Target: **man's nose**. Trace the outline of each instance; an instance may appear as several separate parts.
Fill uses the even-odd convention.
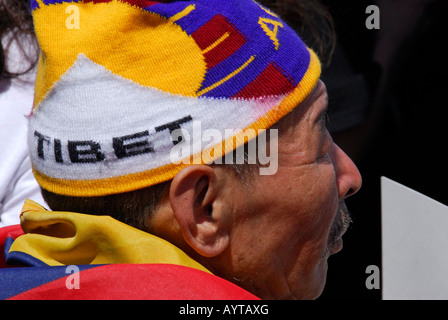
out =
[[[339,193],[339,198],[344,199],[351,196],[357,192],[358,192],[361,187],[362,183],[362,178],[358,169],[351,159],[347,155],[338,145],[334,144],[330,154],[332,160],[336,171],[337,184]]]

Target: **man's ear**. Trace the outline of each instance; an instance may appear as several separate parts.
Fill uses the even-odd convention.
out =
[[[212,167],[204,165],[191,165],[182,169],[175,177],[172,181],[169,194],[171,206],[175,217],[182,231],[183,236],[188,245],[201,255],[207,257],[214,257],[223,252],[229,243],[229,230],[231,219],[231,213],[227,204],[228,199],[225,199],[225,193],[223,188],[224,182],[219,180],[225,176],[219,176]]]

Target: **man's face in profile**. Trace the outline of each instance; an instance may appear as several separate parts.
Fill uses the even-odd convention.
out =
[[[328,257],[342,249],[342,235],[346,230],[350,221],[344,202],[345,198],[357,192],[361,185],[361,177],[355,165],[341,149],[335,144],[326,128],[325,120],[327,104],[327,92],[324,84],[320,81],[315,89],[302,104],[272,128],[278,130],[278,171],[274,176],[256,176],[254,183],[249,186],[240,186],[233,188],[234,207],[238,207],[238,215],[234,220],[230,238],[230,251],[228,257],[231,261],[224,273],[234,282],[264,299],[314,299],[320,295],[326,282],[327,264]]]

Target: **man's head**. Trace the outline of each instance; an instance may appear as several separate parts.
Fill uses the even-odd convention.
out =
[[[44,190],[44,195],[52,210],[75,211],[93,214],[109,214],[129,224],[165,239],[179,247],[214,273],[238,284],[262,298],[316,298],[321,292],[325,282],[327,257],[341,248],[341,237],[349,222],[343,200],[358,190],[361,183],[359,174],[353,163],[333,142],[325,127],[326,91],[324,84],[319,82],[320,66],[316,56],[277,15],[253,1],[218,2],[212,7],[209,0],[194,3],[110,0],[77,2],[81,25],[80,32],[55,29],[46,22],[62,23],[67,4],[46,5],[38,0],[33,7],[37,33],[43,52],[38,72],[34,113],[30,119],[30,148],[34,171]],[[268,151],[276,153],[278,164],[276,174],[258,175],[261,163],[249,164],[247,153],[243,164],[216,164],[228,151],[249,143],[236,132],[236,145],[224,132],[226,128],[246,130],[267,129],[275,146]],[[189,150],[185,159],[193,162],[177,164],[169,162],[170,149],[181,146]],[[105,28],[118,34],[109,35],[99,26],[107,20],[127,22],[122,24],[129,33]],[[223,140],[203,140],[206,130],[222,133]],[[92,43],[89,32],[96,27],[101,29],[97,36],[103,41],[101,46]],[[203,130],[196,141],[192,121],[200,119]],[[186,129],[182,138],[170,136],[177,129]],[[55,41],[74,41],[73,48],[67,48],[68,43],[51,43]],[[192,145],[186,144],[186,134],[193,138]],[[57,37],[47,37],[54,30],[59,33]]]
[[[302,105],[280,121],[275,127],[279,133],[279,166],[276,175],[254,175],[250,183],[243,183],[225,167],[193,166],[185,168],[174,178],[159,207],[155,212],[148,227],[150,231],[175,243],[216,274],[236,283],[259,296],[268,299],[278,298],[283,299],[289,298],[310,299],[319,296],[325,284],[328,257],[342,249],[342,236],[350,222],[344,202],[345,198],[357,192],[361,184],[361,178],[355,165],[333,142],[325,126],[325,111],[327,103],[326,88],[320,82],[313,92]]]
[[[117,199],[108,202],[108,198],[70,198],[51,195],[45,191],[46,198],[54,210],[70,209],[88,213],[105,214],[113,212],[125,221],[163,238],[178,246],[214,273],[238,284],[262,298],[269,299],[313,299],[320,295],[325,285],[328,257],[342,249],[342,236],[351,221],[343,199],[355,194],[361,186],[361,178],[355,165],[333,141],[326,128],[327,95],[325,85],[321,81],[302,104],[272,127],[278,131],[278,172],[273,175],[257,175],[257,165],[191,165],[181,170],[172,181],[146,189],[123,195],[116,195]],[[140,222],[131,222],[138,218]]]

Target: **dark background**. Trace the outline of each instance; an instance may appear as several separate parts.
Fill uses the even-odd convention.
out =
[[[445,15],[448,11],[448,0],[402,0],[360,1],[320,1],[329,8],[333,17],[337,36],[337,45],[331,65],[324,72],[322,78],[327,85],[330,101],[330,127],[334,140],[356,163],[363,177],[363,187],[356,195],[346,200],[354,222],[344,237],[344,250],[329,259],[329,269],[326,288],[320,299],[381,299],[381,290],[367,290],[365,283],[367,278],[366,269],[369,265],[376,265],[381,268],[381,214],[380,177],[385,176],[426,195],[448,206],[448,188],[444,185],[448,179],[446,112],[448,105],[445,96],[448,91],[446,42],[448,38]],[[373,4],[380,8],[380,30],[368,30],[365,25],[367,17],[366,7]]]

